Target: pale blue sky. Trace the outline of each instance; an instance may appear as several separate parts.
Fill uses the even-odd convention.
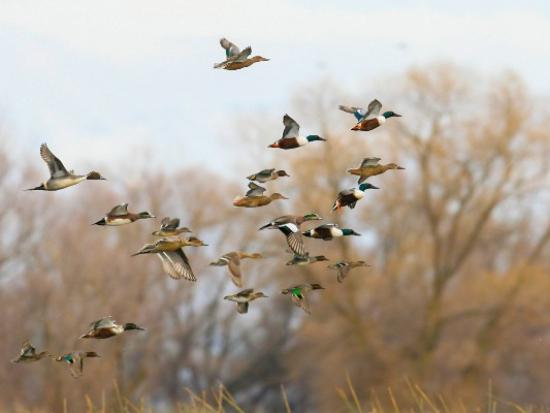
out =
[[[38,144],[44,141],[70,165],[80,170],[78,163],[93,164],[99,161],[115,162],[129,157],[125,149],[146,144],[155,148],[156,155],[167,165],[181,165],[206,158],[220,159],[223,141],[239,131],[231,131],[234,117],[252,113],[262,113],[273,124],[288,110],[290,97],[303,86],[311,84],[321,76],[330,76],[351,90],[362,89],[365,81],[399,73],[412,65],[447,60],[476,69],[487,75],[511,68],[523,76],[535,93],[550,93],[550,2],[484,1],[400,1],[382,2],[287,0],[274,1],[246,0],[201,2],[193,1],[98,0],[92,1],[59,0],[55,2],[3,0],[0,4],[0,109],[4,120],[22,145],[38,155]],[[214,71],[212,64],[223,59],[223,51],[217,42],[224,35],[241,46],[252,45],[253,51],[273,60],[238,72]],[[264,146],[280,136],[281,130],[277,129],[258,144]],[[352,103],[365,104],[372,96],[365,96],[364,101]]]

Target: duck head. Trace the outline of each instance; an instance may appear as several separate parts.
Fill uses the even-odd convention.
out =
[[[362,235],[356,232],[352,229],[349,229],[345,228],[347,229],[342,229],[342,232],[344,236],[349,236],[351,235],[358,236]]]
[[[387,165],[388,170],[389,169],[394,169],[403,170],[406,168],[399,166],[400,165],[393,163],[391,163]]]
[[[279,193],[275,192],[276,193],[271,194],[270,198],[273,200],[282,199],[289,199],[283,195]]]
[[[253,297],[256,298],[267,298],[269,297],[262,292],[255,292],[254,294],[253,292]]]
[[[275,173],[280,177],[290,177],[290,175],[288,175],[286,171],[282,170],[279,170]]]
[[[379,189],[379,187],[377,187],[369,183],[364,183],[360,185],[359,186],[359,190],[364,191],[368,189]]]
[[[270,59],[265,58],[261,56],[255,56],[250,59],[250,60],[254,62],[254,63],[264,61],[269,61]]]
[[[383,113],[384,118],[389,119],[387,118],[395,117],[399,117],[403,116],[392,111],[387,111]]]
[[[131,330],[135,330],[144,331],[145,329],[139,326],[134,323],[125,323],[123,327],[125,331]]]
[[[309,135],[305,138],[309,141],[307,142],[320,141],[326,141],[326,139],[321,137],[317,135]]]
[[[88,173],[86,177],[87,180],[106,180],[100,173],[95,171],[92,171]]]
[[[156,218],[155,216],[146,211],[142,211],[144,212],[139,212],[138,215],[139,219],[145,219],[152,218]]]

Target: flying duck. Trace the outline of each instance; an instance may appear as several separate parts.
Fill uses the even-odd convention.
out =
[[[292,259],[286,263],[287,266],[292,265],[296,265],[301,266],[311,264],[316,262],[325,261],[329,261],[329,259],[323,255],[315,256],[310,256],[310,255],[306,253],[306,254],[301,256],[299,255],[294,255]]]
[[[346,112],[354,114],[358,122],[351,130],[368,131],[372,130],[384,124],[388,118],[395,117],[399,117],[403,116],[392,111],[387,111],[380,115],[382,104],[376,99],[375,99],[369,103],[367,111],[359,107],[351,107],[340,105],[339,109]]]
[[[40,360],[45,357],[52,356],[48,351],[37,352],[35,347],[31,344],[29,340],[26,340],[22,345],[19,356],[11,361],[14,363],[26,363]]]
[[[152,233],[153,236],[161,237],[165,237],[176,236],[182,233],[188,233],[193,232],[189,228],[185,227],[178,228],[180,223],[179,218],[175,218],[171,219],[168,217],[162,218],[160,229]]]
[[[27,190],[34,190],[55,191],[75,185],[85,180],[106,180],[98,172],[92,171],[85,175],[76,175],[72,170],[68,172],[63,164],[49,149],[47,145],[44,142],[40,147],[40,155],[44,161],[48,166],[50,173],[50,178],[39,186]]]
[[[358,168],[353,168],[347,169],[347,173],[352,175],[359,176],[358,183],[359,184],[363,183],[366,179],[372,176],[380,175],[389,170],[401,170],[406,169],[394,163],[384,164],[379,164],[380,158],[374,157],[364,158]]]
[[[302,216],[287,215],[276,218],[267,224],[259,228],[259,230],[267,229],[279,229],[285,236],[289,247],[293,253],[300,256],[304,256],[308,254],[305,248],[300,230],[300,225],[307,221],[322,220],[322,219],[317,213],[310,213]]]
[[[114,336],[119,335],[126,331],[135,330],[144,331],[143,328],[133,323],[118,324],[111,316],[108,316],[92,322],[89,326],[90,328],[88,332],[80,336],[80,339],[92,338],[97,339],[106,339]]]
[[[367,189],[379,189],[379,188],[369,183],[361,183],[358,189],[353,188],[339,192],[337,198],[332,207],[332,211],[338,210],[346,206],[352,209],[356,206],[357,201],[363,198]]]
[[[111,209],[102,219],[94,223],[93,225],[99,225],[116,226],[128,224],[136,221],[141,219],[156,218],[153,215],[146,211],[141,212],[137,213],[132,213],[128,212],[128,203],[124,203],[116,206]]]
[[[241,260],[246,258],[253,259],[259,259],[264,257],[259,253],[247,253],[239,251],[233,251],[225,254],[216,261],[210,263],[210,265],[215,266],[227,266],[231,277],[232,282],[238,287],[242,288],[243,286],[242,273],[240,268],[240,264]]]
[[[287,114],[285,114],[283,118],[283,123],[285,127],[282,136],[279,140],[268,146],[270,148],[278,148],[287,150],[297,148],[305,145],[310,142],[317,141],[325,141],[327,140],[317,135],[309,135],[305,137],[299,135],[299,131],[300,127],[298,123]]]
[[[232,301],[237,303],[237,309],[238,313],[243,314],[248,313],[249,303],[252,301],[259,298],[266,298],[267,296],[262,292],[254,292],[254,289],[246,289],[234,294],[223,297],[226,300]]]
[[[320,290],[325,289],[320,284],[315,283],[311,284],[302,284],[287,288],[282,290],[281,293],[285,295],[290,294],[292,302],[297,306],[303,310],[308,314],[311,314],[309,302],[307,298],[307,294],[311,291],[316,290]]]
[[[75,379],[81,377],[83,373],[84,363],[84,358],[92,358],[101,357],[95,352],[91,352],[78,350],[67,354],[56,357],[55,360],[59,362],[64,362],[68,364],[71,374]]]
[[[225,51],[226,55],[226,60],[220,63],[215,64],[213,68],[219,68],[227,70],[238,70],[250,66],[255,63],[270,60],[260,56],[249,57],[252,52],[250,45],[241,51],[235,44],[225,38],[220,39],[220,44]]]
[[[277,170],[274,168],[270,169],[265,169],[258,172],[249,176],[246,178],[252,181],[256,181],[262,183],[266,183],[266,182],[278,179],[280,177],[289,177],[286,171],[282,170]]]
[[[324,224],[304,232],[303,233],[304,236],[313,238],[322,239],[326,241],[332,240],[333,238],[353,235],[360,236],[360,234],[351,229],[345,228],[341,230],[337,224]]]
[[[371,266],[364,261],[360,260],[358,261],[341,261],[334,264],[328,266],[328,268],[337,271],[337,282],[342,283],[344,279],[352,268],[365,267]]]

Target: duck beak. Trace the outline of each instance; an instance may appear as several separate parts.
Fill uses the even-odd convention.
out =
[[[400,170],[405,170],[406,168],[399,166],[396,168]]]
[[[371,189],[380,189],[380,188],[373,185],[372,184]]]
[[[352,235],[359,236],[361,236],[361,234],[354,231],[352,231]]]
[[[394,113],[394,117],[402,117],[402,115],[400,114]]]

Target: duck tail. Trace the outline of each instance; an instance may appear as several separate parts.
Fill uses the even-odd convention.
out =
[[[275,142],[268,146],[268,148],[278,148],[280,147],[278,142]]]
[[[106,225],[106,221],[105,218],[102,218],[102,219],[92,224],[93,225]]]

